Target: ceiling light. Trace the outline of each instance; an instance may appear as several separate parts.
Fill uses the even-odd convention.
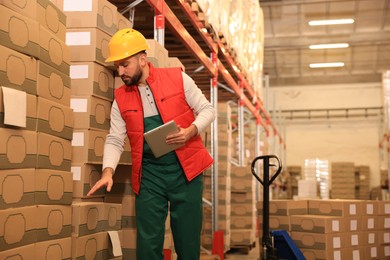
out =
[[[350,24],[354,23],[354,20],[352,19],[334,19],[332,20],[316,20],[310,21],[308,22],[310,26],[330,25],[348,24]]]
[[[310,45],[309,48],[312,49],[322,49],[339,48],[345,48],[349,47],[349,44],[347,43],[335,43],[333,44],[324,44]]]
[[[331,62],[327,63],[313,63],[308,66],[311,68],[322,68],[339,67],[343,67],[344,65],[344,63],[342,62]]]

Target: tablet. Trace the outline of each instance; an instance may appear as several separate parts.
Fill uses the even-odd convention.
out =
[[[172,133],[177,132],[177,127],[176,123],[172,120],[160,126],[149,131],[144,133],[144,136],[146,141],[151,149],[153,153],[156,158],[160,157],[165,154],[178,148],[182,146],[182,144],[176,144],[168,145],[166,142],[166,136]]]

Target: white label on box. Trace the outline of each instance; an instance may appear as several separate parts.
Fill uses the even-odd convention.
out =
[[[91,45],[91,33],[89,32],[66,32],[66,45],[71,46],[85,46]]]
[[[385,256],[390,256],[390,246],[385,246],[384,248]]]
[[[70,106],[73,110],[75,112],[79,113],[83,113],[87,112],[88,102],[88,101],[85,97],[84,99],[78,98],[72,98],[70,101]]]
[[[351,237],[351,244],[352,246],[356,246],[359,245],[358,236],[357,234],[352,234]]]
[[[332,223],[332,231],[340,231],[339,228],[339,221],[337,220],[333,220]]]
[[[386,232],[388,233],[384,233],[383,237],[384,239],[384,243],[390,243],[390,233]]]
[[[341,260],[341,252],[339,251],[334,251],[333,254],[334,257],[332,258],[335,260]]]
[[[370,251],[370,256],[374,258],[375,257],[377,257],[377,248],[376,247],[372,247]]]
[[[77,166],[78,167],[74,166],[76,167],[71,167],[71,171],[73,174],[73,180],[78,181],[82,180],[81,179],[81,167]]]
[[[373,218],[369,218],[368,221],[367,225],[368,229],[374,229],[374,219]]]
[[[340,237],[334,237],[333,240],[333,248],[340,248],[341,246]]]
[[[84,146],[84,133],[82,132],[73,132],[72,146],[77,147]]]
[[[350,231],[356,231],[357,229],[357,220],[351,220],[350,223]]]
[[[360,254],[359,250],[353,250],[352,254],[353,256],[353,260],[360,260]]]
[[[356,215],[356,205],[355,204],[351,204],[349,208],[349,214],[352,215]]]
[[[92,0],[81,0],[83,1],[77,0],[64,0],[63,9],[63,11],[70,11],[68,12],[75,11],[92,11]]]
[[[368,243],[371,244],[375,244],[375,233],[369,233],[368,236]]]
[[[372,215],[374,210],[373,209],[373,204],[367,204],[366,207],[366,214]]]
[[[384,219],[384,228],[386,229],[390,228],[390,217],[389,219],[388,217]]]
[[[70,68],[70,78],[73,79],[88,79],[89,69],[88,65],[71,65]]]
[[[384,211],[385,214],[390,214],[390,204],[386,203],[385,202],[384,209],[385,213]]]

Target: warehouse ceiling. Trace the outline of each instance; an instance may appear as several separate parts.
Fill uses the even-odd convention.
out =
[[[270,77],[270,86],[308,85],[319,84],[375,82],[381,82],[381,72],[390,69],[390,0],[260,0],[260,4],[263,10],[265,22],[265,47],[264,70]],[[354,24],[338,25],[314,26],[307,25],[310,20],[337,19],[344,18],[351,18],[355,20]],[[332,43],[349,43],[349,48],[313,50],[309,49],[310,44],[329,44]],[[321,63],[324,62],[345,62],[345,67],[320,69],[309,68],[309,63]]]
[[[277,86],[285,86],[346,83],[381,82],[381,71],[390,69],[390,0],[259,0],[264,13],[265,29],[264,73],[269,75],[270,87]],[[210,97],[210,75],[195,58],[194,53],[185,46],[173,28],[167,23],[165,33],[164,46],[169,52],[169,56],[179,58],[184,65],[187,73],[191,75],[207,96]],[[148,38],[154,38],[154,10],[146,1],[134,0],[110,0],[120,11],[124,10],[131,4],[137,3],[134,8],[134,28],[140,31]],[[210,49],[178,3],[184,0],[164,0],[190,34],[203,50],[206,55],[210,55]],[[333,19],[340,18],[353,18],[356,22],[346,25],[320,26],[312,27],[308,25],[308,20]],[[341,49],[311,50],[307,47],[311,44],[323,44],[325,43],[348,43],[350,47]],[[309,68],[309,64],[321,62],[344,62],[346,66],[337,68],[315,69]],[[220,88],[218,95],[219,101],[234,100],[238,98],[230,89]],[[236,81],[239,80],[230,66],[221,56],[221,61]],[[227,85],[220,76],[219,80],[223,87]],[[129,17],[130,11],[124,11],[124,15]]]

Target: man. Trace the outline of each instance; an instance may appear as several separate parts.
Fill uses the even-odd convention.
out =
[[[112,177],[121,155],[126,134],[130,140],[132,160],[132,187],[136,195],[137,255],[137,260],[158,260],[163,259],[163,247],[165,223],[169,205],[173,238],[178,259],[185,260],[200,259],[200,236],[202,225],[202,198],[203,182],[201,173],[213,164],[213,159],[205,148],[199,135],[204,130],[211,124],[215,117],[215,110],[202,93],[191,78],[179,68],[156,68],[147,61],[146,51],[149,47],[143,35],[134,29],[122,29],[113,36],[109,43],[109,56],[105,62],[114,62],[119,75],[125,84],[119,88],[115,90],[115,99],[112,106],[110,132],[107,136],[104,148],[103,170],[101,178],[91,189],[87,195],[93,194],[98,189],[104,186],[110,191],[113,184]],[[173,119],[178,126],[178,132],[167,136],[166,140],[167,144],[181,144],[182,146],[174,151],[160,157],[155,158],[143,136],[144,132],[159,126]]]

